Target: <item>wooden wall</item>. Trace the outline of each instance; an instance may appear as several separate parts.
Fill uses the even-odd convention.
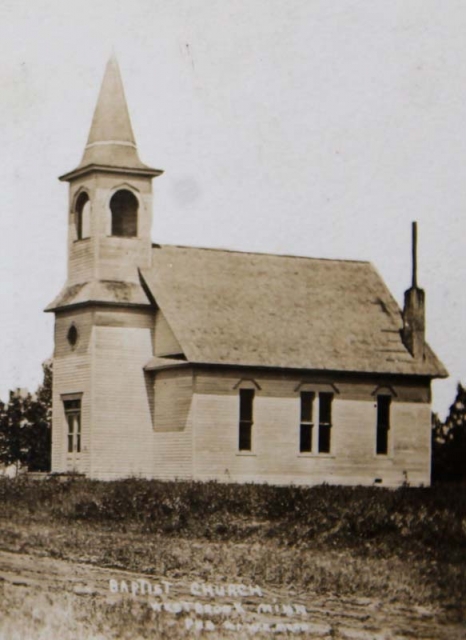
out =
[[[116,280],[128,282],[139,283],[138,268],[150,268],[152,251],[151,235],[152,217],[152,190],[151,179],[147,177],[129,176],[109,172],[88,175],[77,179],[70,185],[68,221],[68,285],[96,280]],[[137,237],[125,238],[111,236],[111,213],[109,204],[112,196],[118,189],[130,189],[139,202],[138,214]],[[90,197],[90,238],[77,240],[75,221],[75,203],[83,189]]]
[[[72,466],[92,477],[110,479],[132,475],[170,479],[180,478],[211,479],[236,482],[370,484],[396,486],[406,481],[413,485],[429,485],[430,478],[430,385],[428,380],[386,377],[311,375],[281,371],[195,367],[165,369],[152,374],[144,374],[144,366],[153,354],[154,314],[149,310],[97,307],[92,310],[81,309],[57,314],[54,371],[53,446],[53,471],[68,471]],[[329,454],[299,453],[300,393],[304,390],[333,392],[331,450]],[[73,459],[67,454],[66,427],[62,395],[82,392],[82,453]],[[239,392],[240,388],[255,388],[252,452],[238,451]],[[392,398],[388,455],[376,455],[377,393],[390,394]],[[65,336],[72,323],[78,328],[79,340],[73,348]]]
[[[143,368],[152,355],[153,312],[144,310],[125,308],[97,307],[57,313],[55,338],[52,446],[52,470],[58,472],[75,470],[97,478],[109,479],[132,475],[153,476],[153,451],[154,441],[150,397],[146,386]],[[63,407],[62,394],[82,393],[82,451],[80,455],[67,455],[67,427]],[[73,348],[66,338],[71,323],[77,328],[79,335],[78,341]]]
[[[55,345],[53,365],[53,399],[52,422],[52,472],[58,472],[77,471],[83,473],[90,473],[90,434],[92,396],[91,373],[91,359],[93,348],[92,326],[93,320],[93,314],[91,310],[82,309],[57,314],[55,325]],[[69,454],[67,443],[67,428],[62,395],[81,393],[82,419],[81,431],[82,445],[80,454]],[[67,333],[72,324],[77,327],[79,334],[78,341],[73,348],[67,340]]]
[[[181,431],[185,429],[193,394],[193,374],[191,369],[182,368],[159,371],[155,378],[154,391],[154,430],[158,432],[164,432]]]
[[[151,313],[147,314],[147,327],[139,326],[145,316],[128,314],[128,326],[115,326],[117,318],[122,320],[117,311],[113,311],[106,325],[102,323],[94,327],[93,380],[91,476],[98,478],[109,479],[131,475],[149,477],[153,472],[153,435],[150,400],[146,387],[143,367],[152,355],[151,322]]]
[[[182,354],[182,349],[174,334],[160,309],[156,313],[154,343],[154,354],[159,357],[174,355]]]
[[[287,373],[277,375],[256,371],[245,376],[244,372],[228,370],[218,371],[208,370],[197,373],[195,380],[195,399],[194,476],[199,479],[214,479],[227,481],[311,484],[325,482],[339,484],[373,484],[377,481],[384,486],[396,486],[406,481],[413,485],[430,484],[430,389],[428,380],[406,381],[401,378],[390,380],[360,378],[348,376],[337,379],[323,376],[301,376]],[[300,389],[330,390],[329,385],[333,387],[331,454],[299,453]],[[238,452],[239,388],[255,384],[254,419],[251,452]],[[377,393],[392,393],[389,451],[387,455],[376,455]]]

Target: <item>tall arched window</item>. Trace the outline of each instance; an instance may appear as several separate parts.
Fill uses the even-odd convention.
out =
[[[84,192],[82,192],[77,199],[75,209],[75,216],[76,236],[77,240],[81,240],[90,236],[90,200],[88,194]]]
[[[138,200],[130,190],[123,189],[116,192],[112,197],[110,201],[110,207],[112,216],[111,225],[111,235],[121,237],[133,237],[137,236],[137,226]]]

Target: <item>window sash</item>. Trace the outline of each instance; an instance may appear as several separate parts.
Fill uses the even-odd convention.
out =
[[[320,424],[331,425],[331,414],[333,397],[332,393],[323,392],[319,394],[319,420]]]
[[[300,395],[300,420],[299,449],[300,453],[311,453],[315,449],[319,453],[331,453],[332,404],[335,394],[328,392],[323,392],[303,391]],[[315,400],[317,400],[317,407],[315,419],[314,418],[314,412]],[[317,424],[317,434],[314,428]]]
[[[68,430],[68,453],[72,453],[74,448],[74,418],[71,414],[67,416]]]
[[[388,444],[390,424],[390,414],[391,396],[382,396],[377,396],[377,414],[376,437],[376,451],[377,455],[386,455],[388,452]]]
[[[315,392],[301,392],[301,423],[313,423],[313,408],[315,396]]]
[[[81,451],[81,415],[80,413],[76,415],[76,438],[75,442],[76,446],[76,453],[80,453]]]
[[[63,400],[68,430],[67,433],[67,443],[68,453],[81,453],[81,399]]]
[[[318,447],[319,453],[330,453],[331,443],[331,425],[322,423],[319,426],[319,445]]]
[[[240,420],[244,421],[248,421],[252,422],[253,410],[254,390],[248,389],[240,389]]]
[[[239,451],[250,451],[252,448],[252,422],[240,420],[239,427]]]
[[[252,448],[252,435],[253,413],[254,390],[248,389],[240,389],[239,396],[239,441],[238,445],[240,451],[250,451]]]
[[[313,427],[313,423],[304,422],[300,424],[300,452],[312,452]]]
[[[313,420],[315,393],[305,391],[300,393],[300,452],[305,452],[307,453],[312,452],[313,428],[314,425]]]
[[[331,447],[332,408],[333,394],[331,393],[323,392],[319,394],[319,436],[318,449],[319,453],[330,453]]]

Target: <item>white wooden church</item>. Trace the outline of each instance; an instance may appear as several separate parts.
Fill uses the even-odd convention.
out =
[[[414,262],[412,287],[406,292],[404,310],[400,309],[375,269],[367,262],[317,259],[153,244],[151,240],[152,216],[152,180],[163,172],[144,165],[139,158],[116,59],[109,60],[80,166],[59,178],[70,183],[68,218],[68,278],[62,291],[46,310],[55,312],[52,472],[76,471],[94,478],[111,479],[130,476],[247,482],[313,484],[317,483],[401,485],[430,484],[431,379],[448,375],[425,341],[424,291],[417,287]]]

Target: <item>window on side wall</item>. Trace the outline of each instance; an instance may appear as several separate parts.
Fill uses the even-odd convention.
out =
[[[68,453],[81,453],[81,399],[63,400],[67,427],[67,447]]]
[[[379,395],[377,398],[377,414],[376,437],[376,451],[377,455],[386,455],[388,452],[389,432],[390,426],[390,413],[391,397],[387,395]]]
[[[332,408],[333,394],[324,392],[319,394],[319,421],[318,444],[318,453],[330,453],[331,447]]]
[[[240,404],[239,411],[239,451],[252,451],[252,436],[253,412],[254,390],[248,389],[240,389],[239,394],[239,400]]]
[[[301,392],[300,398],[301,402],[300,413],[300,453],[312,452],[313,428],[314,425],[313,420],[313,410],[315,395],[313,392]]]

